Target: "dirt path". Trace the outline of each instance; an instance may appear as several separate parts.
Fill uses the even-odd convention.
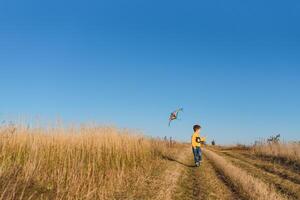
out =
[[[173,199],[177,200],[197,200],[195,199],[204,200],[229,200],[240,199],[237,195],[227,183],[225,178],[217,172],[213,166],[212,166],[211,162],[204,157],[201,168],[192,167],[186,168],[180,178],[178,183],[176,192],[173,196]],[[189,163],[193,163],[193,159],[191,156],[189,159]]]
[[[288,196],[289,199],[300,199],[300,185],[297,183],[298,179],[298,175],[293,176],[290,171],[284,170],[279,166],[275,167],[271,167],[269,162],[269,164],[257,161],[257,162],[242,156],[231,152],[232,151],[214,151],[233,163],[235,165],[242,169],[246,170],[250,174],[255,177],[269,184],[274,185],[278,192],[284,195]],[[283,177],[284,173],[287,176]]]
[[[209,160],[204,157],[202,165],[200,168],[195,167],[192,154],[190,147],[186,147],[176,159],[166,158],[170,161],[170,166],[165,172],[163,176],[165,181],[162,183],[155,199],[164,200],[168,200],[172,199],[177,200],[194,200],[198,199],[202,200],[229,200],[240,199],[238,196],[227,183],[224,177],[218,173],[212,165]]]
[[[186,146],[176,158],[170,158],[166,157],[168,167],[161,177],[158,188],[154,199],[161,200],[224,200],[245,199],[249,199],[250,197],[246,195],[244,189],[249,187],[241,182],[237,184],[232,184],[232,179],[228,179],[228,174],[224,177],[224,171],[220,170],[220,168],[216,166],[215,160],[207,155],[210,159],[204,156],[202,164],[199,168],[194,166],[193,156],[190,147]],[[253,177],[251,178],[256,181],[257,188],[261,188],[260,185],[265,186],[266,190],[267,194],[273,194],[280,199],[300,199],[300,175],[289,168],[285,166],[251,157],[251,155],[246,155],[245,152],[238,152],[234,150],[230,150],[210,149],[214,152],[218,154],[220,159],[227,161],[236,169],[239,169],[244,172],[245,176]],[[227,166],[224,162],[222,166]],[[268,199],[268,197],[264,196],[264,199]],[[252,194],[251,191],[247,194]],[[265,195],[266,193],[259,193]]]
[[[160,200],[168,200],[172,199],[172,195],[176,188],[177,182],[185,167],[183,163],[187,162],[186,161],[187,155],[189,154],[190,148],[186,147],[180,154],[176,159],[170,158],[171,157],[166,157],[166,158],[169,162],[169,168],[164,172],[163,176],[163,180],[164,180],[161,184],[160,188],[155,199]]]
[[[276,163],[263,160],[260,159],[246,152],[232,151],[222,151],[225,155],[241,160],[245,162],[263,170],[267,172],[275,174],[279,176],[284,179],[290,180],[296,184],[300,184],[300,174],[296,172],[285,166]]]

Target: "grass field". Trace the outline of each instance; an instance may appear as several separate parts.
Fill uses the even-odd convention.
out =
[[[260,199],[264,200],[271,199],[277,200],[286,199],[300,199],[299,143],[287,143],[261,144],[250,147],[217,147],[207,146],[203,148],[204,158],[202,165],[198,169],[194,166],[191,148],[189,144],[172,143],[158,139],[148,138],[133,131],[127,130],[121,130],[111,127],[97,127],[89,126],[78,128],[66,128],[30,129],[25,127],[8,126],[0,128],[0,199],[6,200],[21,199],[157,199],[172,199],[184,200],[193,199]]]
[[[162,156],[170,156],[172,152],[176,152],[176,145],[171,145],[163,141],[146,138],[131,131],[121,130],[109,127],[84,127],[77,129],[30,129],[18,127],[1,128],[0,149],[0,199],[112,199],[134,199],[138,198],[151,197],[151,193],[155,186],[149,184],[159,180],[159,174],[167,168],[167,162]]]

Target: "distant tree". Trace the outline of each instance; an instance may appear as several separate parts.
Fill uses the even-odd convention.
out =
[[[267,140],[268,143],[278,143],[280,140],[281,135],[279,133],[278,135],[269,137]]]
[[[261,145],[262,143],[262,141],[255,140],[254,145],[255,146]]]
[[[214,146],[216,145],[215,140],[214,139],[211,143],[213,147]]]
[[[167,140],[167,136],[165,136],[164,139],[165,143]]]

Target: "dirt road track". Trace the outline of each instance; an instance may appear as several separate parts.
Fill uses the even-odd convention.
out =
[[[202,165],[202,166],[198,168],[194,166],[192,151],[190,147],[186,147],[176,159],[172,158],[166,158],[169,162],[169,167],[163,175],[165,180],[161,186],[159,190],[155,199],[160,200],[168,200],[172,199],[177,200],[194,200],[198,199],[203,200],[227,200],[241,199],[237,193],[231,185],[227,182],[225,177],[220,174],[213,166],[209,160],[205,156]]]
[[[157,190],[155,200],[168,200],[172,199],[177,200],[223,200],[248,199],[246,195],[242,192],[243,189],[233,185],[229,178],[224,176],[220,170],[216,168],[212,161],[210,160],[204,155],[202,164],[199,168],[194,166],[192,151],[190,147],[185,147],[178,156],[175,156],[171,158],[166,157],[168,167],[162,176],[162,181],[158,191]],[[230,150],[225,151],[218,149],[211,149],[216,153],[234,166],[244,171],[251,176],[271,188],[274,188],[274,192],[285,199],[290,199],[295,200],[300,199],[300,175],[291,169],[281,165],[256,158],[244,152],[238,152]]]

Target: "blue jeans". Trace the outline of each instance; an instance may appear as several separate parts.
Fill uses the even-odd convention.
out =
[[[197,163],[201,161],[202,161],[202,151],[200,147],[193,147],[193,149],[192,147],[193,151],[195,163]]]

